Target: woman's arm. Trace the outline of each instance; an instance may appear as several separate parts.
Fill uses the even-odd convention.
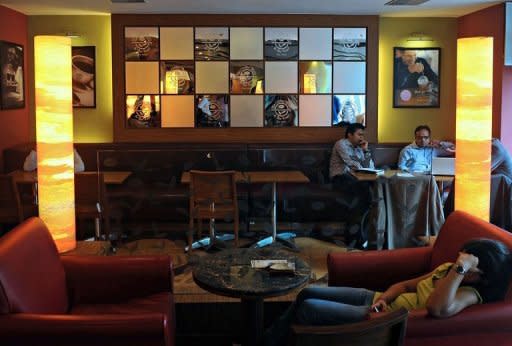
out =
[[[404,281],[394,284],[388,288],[385,292],[380,295],[377,301],[371,307],[373,310],[376,306],[380,311],[386,310],[388,304],[394,301],[400,294],[410,292],[415,292],[417,286],[419,282],[431,276],[432,274],[431,272],[420,277]]]
[[[444,318],[452,316],[469,306],[478,303],[479,299],[477,295],[473,290],[469,289],[459,288],[465,276],[466,275],[457,273],[455,270],[451,269],[445,277],[438,280],[435,289],[429,297],[427,301],[426,307],[430,315],[437,317]],[[461,265],[468,273],[477,270],[478,262],[478,258],[470,254],[460,253],[455,265]]]

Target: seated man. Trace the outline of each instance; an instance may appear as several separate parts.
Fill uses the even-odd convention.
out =
[[[32,171],[37,169],[37,154],[35,150],[31,150],[29,154],[26,158],[24,162],[23,169],[26,171]],[[84,162],[76,150],[75,148],[74,150],[74,168],[75,172],[81,172],[85,170]]]
[[[364,247],[367,239],[367,235],[362,222],[364,216],[370,208],[371,200],[370,186],[365,182],[359,182],[355,177],[350,174],[351,170],[363,168],[374,168],[374,164],[368,147],[368,143],[364,138],[364,131],[365,127],[359,123],[353,123],[348,125],[346,129],[345,138],[338,141],[334,144],[330,161],[330,170],[329,174],[335,189],[341,192],[339,199],[337,199],[340,204],[339,212],[344,214],[348,224],[345,230],[345,242],[350,246]]]
[[[330,162],[330,169],[329,176],[333,181],[354,169],[365,168],[374,168],[374,163],[372,159],[371,154],[368,148],[368,143],[364,138],[364,131],[365,127],[359,123],[352,123],[347,126],[345,134],[345,138],[340,140],[335,143],[332,152]]]
[[[398,168],[403,171],[410,172],[428,173],[431,172],[432,160],[433,157],[444,156],[452,156],[455,152],[455,148],[454,144],[449,142],[433,141],[431,139],[431,131],[428,125],[420,125],[414,130],[415,137],[415,141],[408,145],[400,152],[398,164]]]
[[[510,154],[500,141],[499,139],[493,137],[492,141],[491,152],[491,174],[502,174],[506,176],[512,180],[512,158]]]

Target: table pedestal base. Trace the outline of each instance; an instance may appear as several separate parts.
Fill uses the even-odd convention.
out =
[[[264,309],[263,298],[254,298],[250,299],[246,298],[241,298],[241,311],[244,324],[244,330],[242,342],[242,346],[262,346],[264,326]]]

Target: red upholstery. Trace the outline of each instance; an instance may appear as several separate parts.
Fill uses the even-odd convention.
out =
[[[60,261],[56,246],[44,223],[39,218],[32,218],[0,239],[0,282],[2,290],[0,292],[0,313],[4,314],[9,313],[66,313],[68,309],[68,300],[64,268]]]
[[[59,256],[55,245],[44,223],[39,218],[31,218],[12,230],[0,239],[0,344],[19,345],[174,345],[175,330],[172,264],[168,256],[129,257]]]
[[[399,281],[423,275],[442,263],[453,260],[464,243],[470,239],[483,237],[500,240],[512,250],[512,235],[504,230],[461,211],[456,211],[450,215],[443,226],[433,247],[412,248],[384,251],[372,251],[357,253],[331,253],[328,257],[329,286],[352,286],[380,290],[385,290],[389,285]],[[406,346],[441,345],[510,345],[512,338],[512,312],[511,291],[510,289],[504,302],[493,303],[471,306],[460,313],[447,319],[438,319],[428,316],[426,310],[411,311],[407,325]]]

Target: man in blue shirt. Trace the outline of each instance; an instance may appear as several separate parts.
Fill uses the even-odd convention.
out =
[[[411,172],[426,173],[431,172],[432,158],[439,156],[452,156],[455,152],[455,146],[449,142],[431,141],[431,131],[428,125],[420,125],[415,130],[415,141],[404,148],[400,153],[398,167],[401,171]]]

